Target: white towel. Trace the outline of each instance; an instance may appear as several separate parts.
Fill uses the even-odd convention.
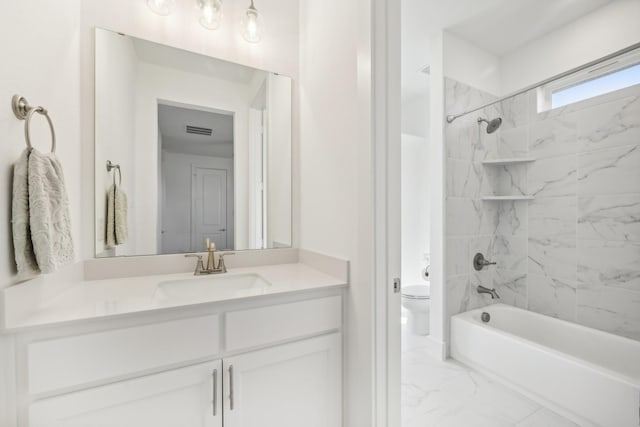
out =
[[[38,266],[42,273],[49,273],[73,262],[75,258],[72,238],[68,196],[66,190],[62,168],[54,153],[43,154],[32,148],[29,158],[28,184],[29,198],[29,214],[31,238]]]
[[[118,185],[114,184],[109,188],[107,195],[107,213],[106,236],[106,244],[108,248],[126,243],[128,238],[127,205],[127,196]]]
[[[53,153],[43,154],[34,149],[30,151],[28,149],[23,152],[14,168],[12,212],[14,251],[19,277],[31,276],[39,272],[49,273],[74,261],[74,249],[72,240],[68,198],[61,166]]]
[[[28,166],[30,150],[25,149],[14,166],[12,205],[12,225],[14,253],[18,273],[20,280],[39,273],[40,271],[38,267],[32,245],[29,218]]]

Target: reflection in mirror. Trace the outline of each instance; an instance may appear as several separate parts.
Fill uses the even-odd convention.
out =
[[[204,251],[207,238],[219,249],[259,249],[291,246],[291,143],[292,91],[290,78],[96,28],[95,111],[95,205],[96,257],[160,254]],[[106,166],[109,161],[119,167],[108,171]]]

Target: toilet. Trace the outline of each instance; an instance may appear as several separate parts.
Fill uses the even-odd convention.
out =
[[[402,287],[401,294],[402,306],[409,311],[409,325],[413,333],[419,335],[428,335],[430,326],[430,285],[411,285]]]

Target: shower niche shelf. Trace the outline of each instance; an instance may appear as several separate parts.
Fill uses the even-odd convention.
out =
[[[498,166],[511,165],[527,163],[533,162],[537,159],[528,157],[526,158],[507,158],[497,159],[483,160],[482,163],[483,165],[492,166]]]
[[[529,195],[515,195],[511,196],[482,196],[481,200],[486,201],[520,201],[533,200],[535,196]]]

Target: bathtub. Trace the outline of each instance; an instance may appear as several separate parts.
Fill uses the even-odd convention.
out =
[[[591,425],[609,427],[640,427],[640,342],[502,304],[497,304],[453,316],[451,324],[451,357],[502,382],[581,425]],[[480,315],[486,311],[491,317],[488,323],[482,322]]]

